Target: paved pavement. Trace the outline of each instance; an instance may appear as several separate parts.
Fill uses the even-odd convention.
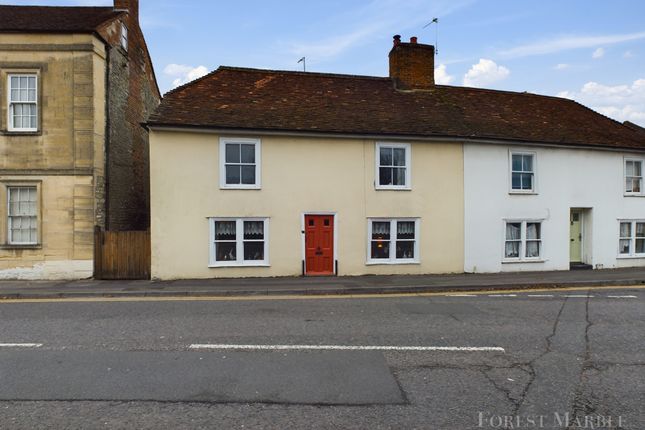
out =
[[[645,284],[645,268],[628,268],[628,269],[509,273],[495,274],[460,274],[438,275],[329,277],[313,278],[293,277],[159,281],[100,281],[94,280],[49,282],[25,281],[0,281],[0,298],[109,297],[156,296],[209,296],[216,297],[258,295],[297,295],[411,293],[484,290],[614,285],[623,286]]]
[[[0,303],[0,429],[68,428],[72,429],[117,428],[163,429],[167,428],[350,429],[500,429],[500,420],[512,419],[516,428],[582,428],[585,419],[612,420],[612,428],[645,429],[645,287],[561,291],[392,297],[270,299],[212,299],[141,301],[134,297],[128,301],[48,302],[8,301]],[[529,427],[529,421],[543,422],[541,427]]]

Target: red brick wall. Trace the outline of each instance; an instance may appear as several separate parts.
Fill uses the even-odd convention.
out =
[[[398,42],[395,38],[395,43],[389,54],[390,72],[390,77],[394,79],[397,88],[410,90],[415,89],[426,89],[434,87],[434,60],[435,50],[434,46],[415,43],[404,43]]]
[[[160,102],[161,97],[157,87],[152,64],[143,35],[138,22],[138,12],[124,13],[122,17],[100,31],[101,35],[109,44],[107,82],[108,136],[106,144],[106,225],[109,230],[146,230],[149,226],[149,157],[147,132],[141,125]],[[128,50],[122,49],[120,39],[122,22],[128,27]],[[115,8],[138,7],[138,1],[116,0]]]

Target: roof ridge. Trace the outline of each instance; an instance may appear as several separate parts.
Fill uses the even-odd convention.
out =
[[[116,9],[110,6],[82,6],[60,5],[10,5],[4,4],[0,6],[0,8],[37,8],[60,9],[101,9],[118,11],[122,11],[124,9]]]
[[[226,70],[254,72],[260,72],[279,73],[304,76],[320,76],[344,78],[357,79],[384,80],[390,80],[390,77],[383,77],[367,75],[344,74],[327,72],[315,72],[291,70],[269,69],[251,68],[247,67],[225,66],[220,66],[219,69]]]

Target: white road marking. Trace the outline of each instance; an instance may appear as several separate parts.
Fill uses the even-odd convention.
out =
[[[488,295],[488,297],[517,297],[517,295],[515,294],[496,294],[492,295]]]
[[[0,343],[0,348],[39,348],[43,346],[43,344],[37,343]]]
[[[621,298],[619,299],[626,298],[638,298],[637,296],[631,295],[617,296],[609,295],[608,298]]]
[[[333,345],[247,345],[225,344],[191,344],[189,349],[200,350],[206,349],[215,350],[332,350],[355,351],[421,351],[425,352],[438,351],[461,352],[505,352],[505,349],[501,347],[475,347],[437,346],[369,346]]]
[[[553,295],[527,295],[527,297],[542,298],[552,298],[555,296]]]
[[[477,295],[471,294],[452,294],[447,297],[477,297]]]
[[[591,295],[566,295],[563,297],[570,298],[592,298],[596,296]]]

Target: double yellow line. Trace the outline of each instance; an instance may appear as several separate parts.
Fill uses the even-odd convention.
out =
[[[348,299],[378,299],[420,297],[444,297],[472,295],[529,294],[543,292],[553,292],[586,291],[595,292],[617,290],[638,290],[645,289],[645,285],[628,286],[587,286],[552,288],[518,289],[489,290],[485,291],[402,293],[363,294],[297,295],[242,296],[219,296],[211,297],[189,296],[167,296],[155,297],[151,296],[145,297],[138,296],[132,297],[86,297],[50,298],[0,299],[0,304],[39,303],[75,303],[98,302],[187,302],[192,301],[196,302],[205,301],[223,302],[228,301],[271,301],[294,300],[325,300]]]

